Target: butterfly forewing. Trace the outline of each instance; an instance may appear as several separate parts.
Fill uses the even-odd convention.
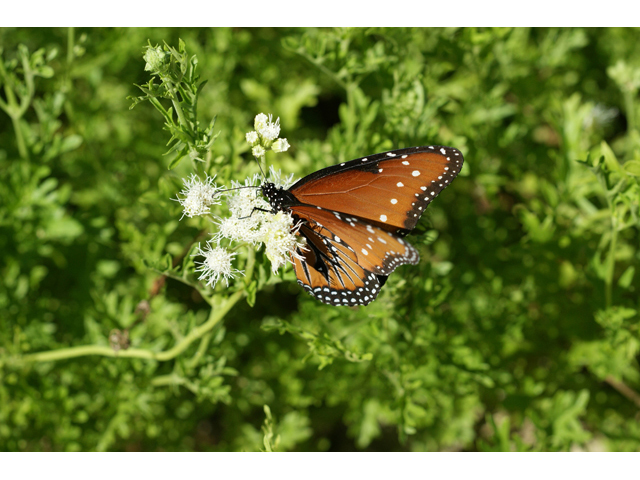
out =
[[[319,206],[326,209],[345,213],[369,220],[385,229],[405,234],[412,230],[427,206],[458,174],[463,164],[463,157],[457,149],[439,146],[430,146],[405,149],[373,155],[320,170],[294,184],[289,191],[302,203]]]

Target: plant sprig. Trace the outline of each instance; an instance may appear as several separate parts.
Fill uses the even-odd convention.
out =
[[[17,57],[6,61],[1,57],[4,49],[0,48],[0,84],[3,88],[6,97],[6,101],[0,97],[0,107],[11,119],[14,129],[19,153],[21,158],[28,160],[30,156],[25,139],[21,121],[28,109],[31,105],[35,94],[35,78],[39,76],[46,78],[52,77],[54,73],[53,69],[47,64],[57,56],[57,50],[53,49],[48,52],[44,49],[40,49],[31,54],[27,46],[20,44],[17,50]]]
[[[217,136],[213,131],[215,123],[215,115],[206,128],[202,128],[198,116],[198,97],[207,81],[199,81],[200,76],[196,73],[198,62],[197,57],[188,55],[185,44],[180,38],[178,49],[165,44],[161,47],[149,44],[143,57],[146,62],[145,70],[151,72],[152,77],[147,84],[137,86],[145,94],[137,97],[129,96],[133,101],[131,108],[144,101],[148,100],[165,118],[165,129],[172,135],[168,143],[170,148],[164,155],[175,154],[169,165],[169,169],[175,168],[186,155],[194,161],[209,161],[211,150]],[[165,109],[160,99],[170,99],[171,107]],[[161,81],[157,85],[156,80]]]

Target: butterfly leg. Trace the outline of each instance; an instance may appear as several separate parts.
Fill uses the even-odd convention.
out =
[[[251,214],[247,216],[238,218],[239,220],[246,219],[251,217],[255,211],[260,211],[268,213],[276,213],[272,210],[264,209],[257,207],[253,207]]]

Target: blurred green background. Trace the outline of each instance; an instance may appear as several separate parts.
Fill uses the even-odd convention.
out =
[[[302,451],[545,450],[640,450],[639,297],[640,99],[640,30],[630,29],[1,29],[0,114],[0,449],[11,451],[90,450],[295,450]],[[399,267],[371,306],[350,309],[325,306],[302,291],[290,270],[273,277],[261,251],[257,255],[255,304],[241,299],[213,329],[171,358],[153,359],[64,354],[69,347],[93,346],[126,353],[128,347],[154,352],[169,350],[205,322],[211,309],[195,288],[159,274],[162,263],[179,266],[191,245],[204,239],[213,226],[202,218],[185,219],[175,198],[193,167],[187,160],[171,171],[162,119],[147,101],[130,110],[131,99],[149,79],[142,56],[147,43],[177,46],[180,38],[197,60],[203,86],[198,112],[204,125],[217,116],[208,173],[239,181],[257,171],[244,138],[258,112],[273,113],[292,147],[286,154],[267,156],[267,163],[300,177],[334,163],[390,149],[433,144],[456,146],[466,156],[463,172],[431,205],[410,240],[421,252],[420,265]],[[55,362],[24,355],[46,351],[63,352]],[[212,297],[220,303],[231,293],[219,284]]]

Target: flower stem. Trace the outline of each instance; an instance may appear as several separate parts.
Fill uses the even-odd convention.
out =
[[[99,356],[129,358],[138,358],[161,361],[167,361],[176,357],[188,348],[192,343],[212,330],[241,298],[245,294],[244,290],[239,290],[230,296],[222,306],[212,309],[208,320],[203,324],[193,329],[173,347],[168,350],[159,352],[143,349],[131,349],[116,351],[109,347],[100,345],[88,345],[28,354],[23,356],[9,357],[9,363],[20,364],[62,360],[79,357],[95,355]]]
[[[612,228],[610,246],[607,261],[608,261],[605,282],[605,300],[607,309],[612,306],[612,287],[615,270],[615,255],[617,244],[617,235],[618,231],[616,218],[614,211],[614,216],[612,218]]]

